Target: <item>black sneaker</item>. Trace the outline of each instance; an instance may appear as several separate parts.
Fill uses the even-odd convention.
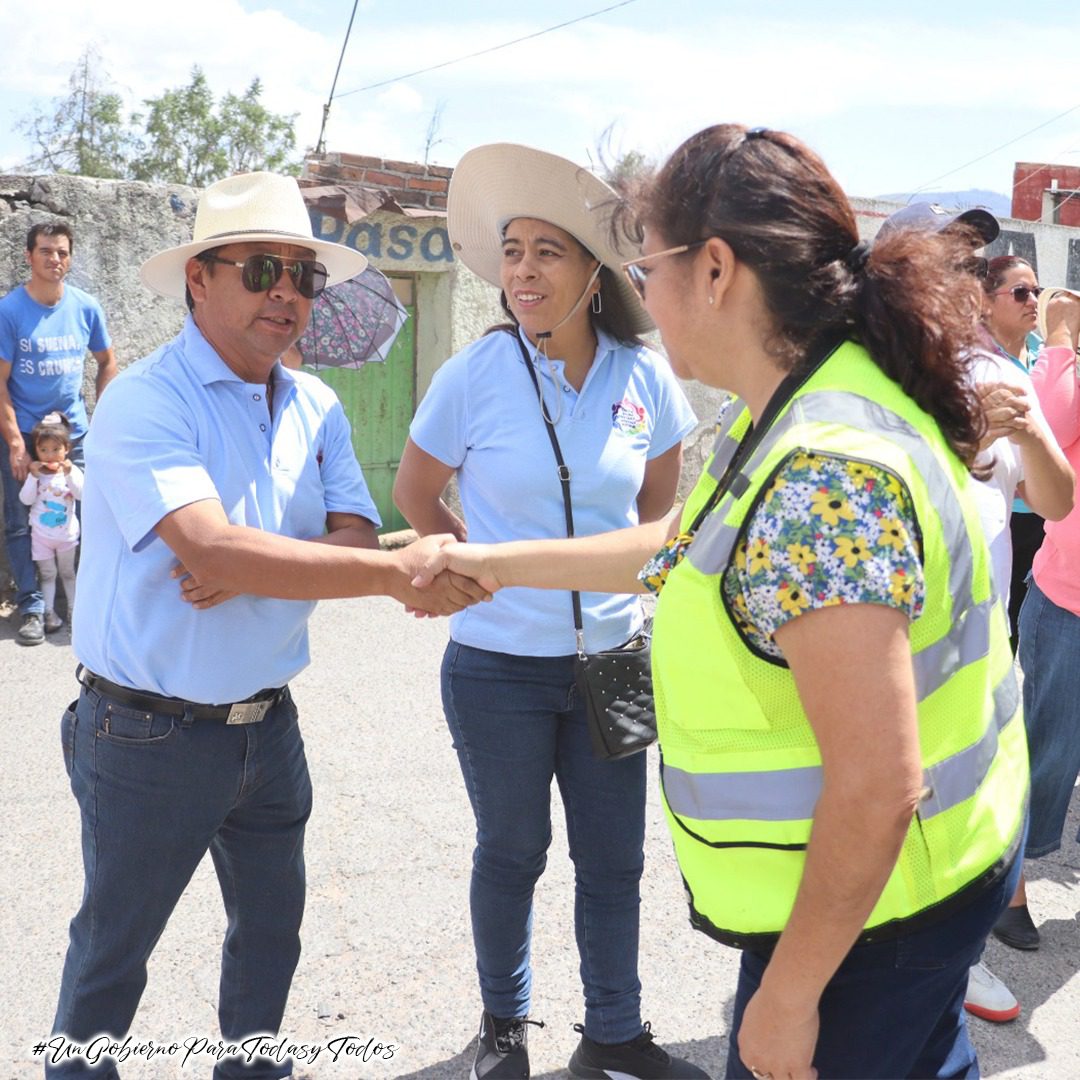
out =
[[[992,930],[993,934],[1006,945],[1019,950],[1038,950],[1040,943],[1040,934],[1031,917],[1027,904],[1007,907],[999,917]]]
[[[530,1075],[526,1025],[531,1024],[543,1028],[545,1023],[524,1018],[500,1019],[484,1010],[478,1035],[477,1050],[470,1080],[527,1080]]]
[[[581,1034],[581,1041],[571,1057],[568,1067],[573,1076],[598,1080],[709,1080],[708,1074],[686,1060],[672,1056],[655,1043],[650,1024],[646,1022],[640,1035],[628,1042],[617,1044],[600,1044],[586,1036],[582,1025],[575,1024],[573,1029]]]
[[[44,640],[44,632],[42,614],[32,613],[24,616],[16,636],[16,640],[20,645],[29,646],[41,644]]]

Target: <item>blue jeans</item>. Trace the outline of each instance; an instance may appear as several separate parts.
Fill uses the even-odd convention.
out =
[[[122,1039],[131,1026],[146,980],[148,959],[180,897],[208,849],[213,859],[227,916],[219,993],[219,1023],[226,1042],[278,1030],[300,949],[299,933],[305,896],[304,831],[311,807],[311,788],[295,706],[287,692],[259,724],[240,725],[139,711],[86,687],[62,720],[63,757],[81,813],[85,884],[82,904],[73,920],[53,1030],[81,1043],[101,1032]],[[291,1064],[221,1062],[214,1070],[214,1078],[280,1078],[291,1073]],[[77,1059],[46,1068],[46,1077],[116,1077],[112,1061],[93,1069]],[[176,1033],[149,1033],[170,1039]]]
[[[1008,873],[957,912],[928,927],[883,943],[854,946],[826,987],[819,1005],[820,1029],[813,1062],[821,1078],[966,1078],[974,1080],[980,1075],[975,1051],[968,1037],[963,1006],[969,968],[980,959],[990,929],[1013,895],[1023,860],[1017,855]],[[751,1072],[738,1056],[737,1037],[747,1003],[757,990],[770,957],[770,951],[743,952],[736,995],[726,1076],[750,1080]]]
[[[44,599],[38,583],[36,569],[32,556],[29,520],[29,508],[20,501],[19,493],[24,481],[16,481],[11,470],[9,449],[6,441],[0,436],[0,478],[2,489],[6,552],[16,588],[16,602],[20,616],[44,613]],[[82,438],[73,442],[68,456],[72,462],[82,468],[84,464]],[[29,433],[22,433],[27,448],[32,448],[33,441]]]
[[[1025,857],[1038,859],[1059,849],[1071,797],[1080,766],[1080,617],[1052,603],[1032,578],[1021,610],[1019,658],[1024,673],[1023,686],[1024,716],[1028,739],[1031,774],[1030,827]]]
[[[642,1031],[638,972],[639,884],[643,866],[646,754],[604,762],[593,757],[584,712],[574,684],[574,657],[518,657],[449,643],[442,666],[443,704],[477,825],[470,898],[473,933],[483,1008],[499,1018],[521,1017],[529,1013],[531,989],[530,945],[534,886],[544,870],[551,837],[550,789],[555,777],[564,803],[570,855],[575,867],[575,928],[585,1000],[585,1031],[591,1039],[613,1044],[635,1038]]]

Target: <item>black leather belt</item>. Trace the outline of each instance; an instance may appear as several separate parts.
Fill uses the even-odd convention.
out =
[[[231,704],[213,705],[189,702],[181,699],[139,691],[115,683],[93,673],[80,664],[76,674],[78,681],[85,687],[98,691],[122,704],[145,711],[177,716],[189,715],[194,719],[224,721],[231,726],[261,722],[267,713],[287,692],[288,686],[263,690],[243,701]]]

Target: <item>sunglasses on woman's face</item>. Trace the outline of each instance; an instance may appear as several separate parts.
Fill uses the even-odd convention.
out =
[[[1036,286],[1017,285],[1008,289],[1000,290],[990,295],[996,296],[1010,294],[1016,302],[1023,304],[1027,302],[1030,296],[1037,300],[1043,290],[1042,287]]]
[[[203,261],[238,267],[242,271],[241,280],[246,290],[255,293],[265,292],[278,283],[284,273],[288,273],[297,292],[306,299],[315,299],[326,286],[328,275],[326,267],[321,263],[313,260],[287,259],[269,254],[255,254],[242,261],[229,260],[215,255],[202,255]]]

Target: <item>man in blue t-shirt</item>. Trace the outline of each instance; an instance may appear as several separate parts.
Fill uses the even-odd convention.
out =
[[[31,278],[0,300],[0,476],[2,482],[6,548],[17,591],[17,603],[21,622],[15,639],[22,645],[36,645],[44,641],[44,603],[31,554],[28,509],[17,497],[33,458],[30,431],[47,413],[60,410],[71,422],[72,449],[68,458],[82,467],[82,440],[89,422],[82,391],[85,356],[89,349],[97,363],[96,392],[99,396],[118,370],[101,307],[93,297],[64,281],[70,269],[73,241],[70,227],[63,223],[39,223],[28,230],[26,254]]]

